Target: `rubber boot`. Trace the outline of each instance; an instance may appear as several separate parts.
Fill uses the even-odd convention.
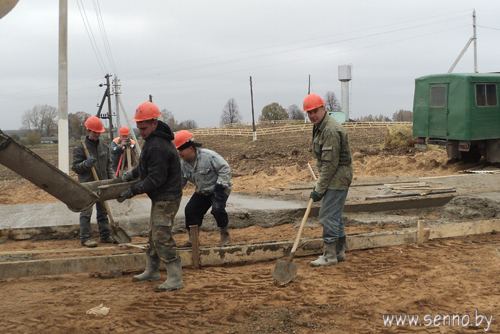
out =
[[[184,248],[182,247],[192,247],[192,243],[190,231],[188,231],[188,235],[189,235],[188,241],[187,241],[183,244],[178,247]]]
[[[314,267],[321,266],[328,266],[337,264],[337,255],[336,251],[337,247],[337,242],[333,242],[335,243],[324,243],[324,251],[323,255],[320,255],[317,260],[310,262],[310,265]]]
[[[346,242],[346,236],[339,238],[337,242],[337,250],[336,248],[337,260],[339,262],[341,262],[346,260],[345,250]]]
[[[223,246],[227,246],[230,242],[229,228],[227,225],[226,227],[220,228],[221,238],[220,245]]]
[[[180,257],[172,262],[166,264],[167,272],[167,280],[162,284],[157,286],[154,290],[157,292],[171,291],[181,289],[185,286],[182,279],[182,262]]]
[[[161,263],[161,260],[158,258],[153,258],[149,256],[146,256],[146,270],[141,274],[133,277],[133,281],[135,282],[140,281],[157,281],[161,279],[160,271],[159,271]]]

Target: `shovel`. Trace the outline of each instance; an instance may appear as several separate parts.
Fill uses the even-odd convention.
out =
[[[313,203],[313,199],[310,199],[307,209],[301,223],[298,233],[291,251],[287,260],[278,260],[278,261],[273,273],[273,278],[285,284],[286,284],[293,280],[297,272],[299,264],[293,263],[294,255],[299,243],[304,226],[310,212]]]
[[[128,243],[132,242],[130,236],[121,228],[115,222],[112,216],[111,211],[106,201],[104,203],[110,222],[110,231],[112,236],[114,240],[120,244]],[[83,140],[81,140],[87,158],[90,158],[90,154]],[[91,168],[95,181],[99,181],[98,176],[94,167]]]

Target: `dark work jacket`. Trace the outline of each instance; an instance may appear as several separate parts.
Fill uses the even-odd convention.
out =
[[[131,187],[133,195],[145,193],[149,196],[152,201],[170,201],[182,196],[182,183],[180,162],[177,150],[173,142],[174,135],[168,125],[158,120],[158,127],[145,140],[140,156],[138,165],[133,168],[132,173],[135,178],[140,177],[141,181]]]
[[[87,136],[84,141],[90,156],[96,157],[97,160],[94,166],[96,173],[100,180],[110,179],[114,179],[114,173],[112,169],[110,155],[108,146],[100,140],[94,141],[90,140],[88,136]],[[73,157],[72,170],[77,173],[79,182],[88,182],[95,181],[91,168],[86,168],[83,163],[87,158],[82,143],[79,144],[73,148]]]

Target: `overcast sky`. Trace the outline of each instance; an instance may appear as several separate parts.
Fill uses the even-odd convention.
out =
[[[199,127],[219,125],[222,110],[229,99],[234,97],[245,122],[252,122],[249,76],[253,79],[254,110],[256,121],[265,105],[275,102],[286,108],[293,104],[300,106],[308,91],[308,78],[311,77],[311,92],[324,96],[329,90],[341,99],[341,85],[338,79],[338,65],[352,64],[352,79],[350,87],[350,118],[382,114],[390,117],[399,109],[412,110],[414,79],[424,75],[447,72],[473,34],[472,13],[475,8],[477,19],[477,63],[479,72],[499,72],[500,0],[470,1],[466,0],[292,1],[257,0],[247,1],[168,1],[164,0],[130,1],[68,0],[68,113],[83,111],[95,115],[106,88],[99,86],[107,73],[120,78],[122,100],[129,119],[133,117],[136,107],[151,96],[159,108],[171,111],[179,122],[190,119],[195,120]],[[59,1],[20,0],[11,12],[0,20],[0,130],[20,129],[22,113],[38,105],[58,106],[58,67]],[[473,48],[472,44],[453,72],[473,72]]]

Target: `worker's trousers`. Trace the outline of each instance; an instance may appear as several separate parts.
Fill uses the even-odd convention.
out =
[[[165,263],[169,263],[174,261],[178,258],[176,244],[172,236],[172,228],[175,216],[179,208],[182,197],[176,199],[171,201],[153,201],[152,204],[149,228],[149,246],[146,252],[147,256],[154,258],[158,258]]]
[[[321,207],[319,213],[319,218],[320,222],[323,226],[322,238],[325,243],[331,243],[335,242],[340,238],[345,236],[344,223],[342,215],[348,191],[349,190],[339,190],[327,189],[323,197]]]
[[[96,202],[95,204],[97,213],[96,218],[98,225],[100,239],[107,239],[110,235],[110,229],[108,216],[104,202]],[[80,229],[80,239],[83,243],[87,240],[92,238],[91,231],[91,218],[93,210],[93,205],[91,207],[85,210],[80,213],[79,221]]]
[[[185,208],[186,229],[189,231],[190,230],[189,226],[194,225],[201,226],[203,221],[204,216],[210,207],[212,208],[211,213],[214,217],[219,228],[225,228],[228,224],[228,215],[225,209],[228,196],[226,196],[224,201],[217,200],[213,194],[203,195],[198,193],[194,193]]]

